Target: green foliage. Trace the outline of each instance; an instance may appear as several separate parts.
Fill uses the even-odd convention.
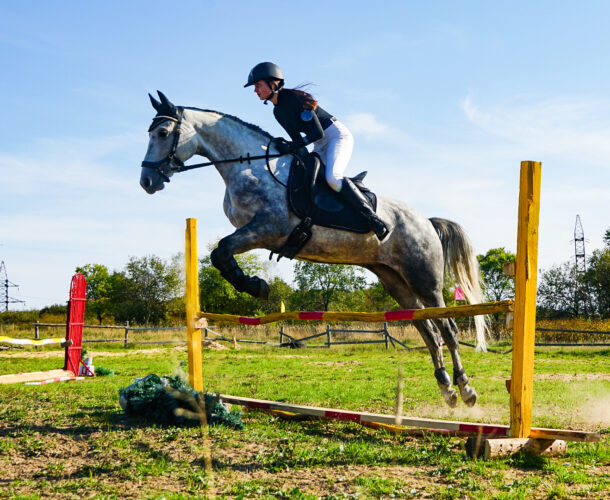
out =
[[[54,305],[47,306],[43,308],[39,311],[39,315],[48,314],[54,314],[52,315],[61,314],[66,314],[67,312],[67,305],[58,304],[54,304]]]
[[[120,390],[121,405],[128,416],[135,418],[142,418],[148,421],[164,425],[170,424],[201,423],[196,412],[196,392],[183,380],[179,376],[167,377],[160,377],[155,374],[151,374]],[[205,406],[207,421],[210,425],[222,424],[239,429],[243,429],[240,412],[229,412],[225,406],[221,404],[215,396],[205,394]],[[195,420],[184,415],[177,415],[175,410],[179,408],[187,410]]]
[[[268,282],[270,289],[269,300],[260,302],[259,306],[261,314],[268,314],[280,311],[282,301],[286,307],[287,306],[290,298],[294,292],[293,288],[280,277],[273,277]]]
[[[610,248],[602,250],[595,250],[589,259],[586,274],[579,273],[573,263],[567,262],[553,267],[542,274],[538,288],[538,304],[541,310],[541,315],[555,318],[568,317],[572,318],[581,316],[606,318],[610,317]]]
[[[127,264],[124,272],[115,272],[109,277],[110,287],[110,302],[113,315],[116,321],[134,321],[140,324],[155,325],[163,323],[168,320],[171,302],[182,294],[181,270],[174,263],[168,263],[153,255],[140,258],[131,257]]]
[[[352,310],[361,311],[381,311],[394,310],[400,307],[384,288],[381,282],[377,281],[365,289],[365,290],[355,292],[362,295],[360,303]]]
[[[516,255],[508,251],[503,248],[494,248],[487,251],[485,255],[478,255],[477,257],[484,280],[484,287],[483,289],[486,299],[490,301],[497,301],[509,299],[514,297],[514,278],[505,276],[503,269],[505,263],[516,262]]]
[[[595,250],[588,263],[588,269],[585,275],[585,279],[588,286],[594,297],[597,314],[603,318],[610,318],[610,238],[607,242],[607,248],[600,250]],[[605,235],[609,236],[610,230],[608,230]]]
[[[87,315],[93,314],[101,326],[104,316],[108,314],[109,310],[109,294],[111,286],[110,275],[106,266],[99,264],[87,264],[81,267],[77,267],[75,271],[84,275],[87,282],[87,304],[86,311]]]
[[[332,302],[333,310],[345,310],[348,302],[346,298],[349,293],[363,289],[366,285],[366,281],[360,269],[353,266],[334,264],[320,264],[300,261],[295,264],[294,275],[298,290],[291,298],[291,304],[293,308],[303,310],[312,309],[328,311]]]
[[[537,301],[542,316],[557,317],[575,317],[584,312],[585,306],[579,298],[579,290],[580,286],[578,273],[574,264],[567,262],[543,272],[539,283],[537,297]]]
[[[452,274],[449,270],[445,269],[444,278],[443,288],[442,292],[444,301],[447,306],[455,306],[456,304],[454,297],[455,288],[457,284]]]
[[[39,316],[39,310],[29,310],[27,311],[9,311],[0,313],[0,324],[5,325],[15,325],[28,326],[37,320]]]
[[[39,320],[42,322],[65,322],[67,314],[67,302],[65,305],[57,304],[45,307],[39,311]]]
[[[559,317],[593,317],[610,318],[610,229],[607,229],[603,238],[607,248],[594,250],[587,263],[587,270],[584,274],[578,272],[575,265],[568,261],[543,273],[539,283],[538,292],[538,303],[541,315],[554,318]]]

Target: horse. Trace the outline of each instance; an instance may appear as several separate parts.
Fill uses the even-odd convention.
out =
[[[289,208],[286,186],[293,157],[280,154],[274,147],[271,135],[255,125],[247,123],[234,116],[213,110],[176,106],[162,93],[158,91],[160,101],[149,94],[151,104],[157,112],[149,129],[149,142],[141,170],[140,185],[150,195],[162,190],[173,174],[193,167],[213,165],[226,184],[223,206],[225,214],[236,230],[231,234],[222,238],[211,254],[211,262],[237,290],[265,299],[269,292],[268,283],[256,276],[246,276],[233,256],[254,249],[265,249],[278,253],[300,220]],[[461,226],[454,222],[440,218],[427,218],[403,202],[379,196],[377,202],[377,215],[391,227],[389,235],[380,242],[373,232],[363,234],[325,227],[313,226],[309,240],[296,256],[298,260],[320,263],[344,264],[361,266],[376,275],[385,289],[403,309],[445,306],[442,292],[445,268],[453,275],[470,303],[482,302],[479,267],[471,241]],[[453,365],[453,383],[467,407],[476,404],[477,394],[470,384],[460,358],[457,327],[454,319],[441,319],[413,321],[432,357],[435,377],[444,401],[451,407],[457,406],[458,397],[444,364],[440,336],[449,350]],[[484,317],[476,316],[475,323],[478,350],[486,350],[485,340],[486,326]],[[189,166],[184,163],[196,154],[211,160],[207,163]]]

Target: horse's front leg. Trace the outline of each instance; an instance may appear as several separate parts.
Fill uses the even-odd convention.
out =
[[[266,224],[258,220],[259,218],[255,216],[252,221],[228,236],[221,239],[217,247],[211,253],[211,261],[225,279],[234,286],[237,291],[247,293],[256,298],[268,299],[270,289],[266,281],[256,276],[247,276],[239,266],[234,256],[252,249],[263,247],[263,241],[269,234]]]

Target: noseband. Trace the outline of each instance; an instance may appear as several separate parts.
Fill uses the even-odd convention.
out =
[[[176,107],[176,112],[177,118],[172,116],[159,116],[155,117],[148,131],[152,131],[164,121],[169,120],[176,122],[176,126],[173,132],[174,136],[171,148],[167,156],[158,161],[142,161],[141,166],[152,169],[166,182],[170,182],[169,176],[175,173],[218,164],[227,163],[247,163],[250,165],[252,160],[266,159],[266,168],[275,181],[285,187],[287,186],[279,180],[272,171],[269,164],[269,159],[286,156],[281,154],[269,154],[269,150],[272,140],[269,141],[265,155],[260,155],[252,156],[248,153],[244,156],[236,158],[206,162],[196,164],[186,165],[176,155],[180,135],[184,107]]]

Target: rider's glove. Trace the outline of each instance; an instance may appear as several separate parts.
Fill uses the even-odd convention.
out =
[[[273,139],[274,145],[280,154],[287,154],[291,153],[296,150],[294,143],[287,141],[282,137],[278,137]]]

